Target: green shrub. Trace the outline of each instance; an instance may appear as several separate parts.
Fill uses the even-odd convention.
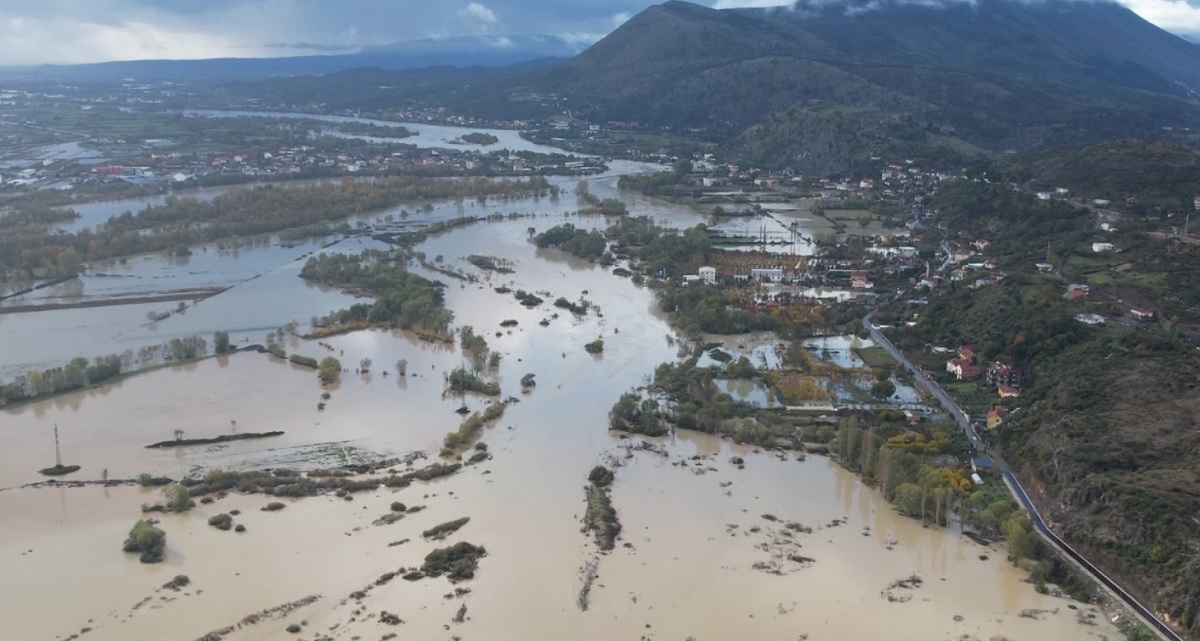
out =
[[[428,576],[437,577],[445,574],[452,583],[473,578],[478,565],[478,560],[486,555],[486,550],[481,546],[476,546],[466,542],[460,542],[447,548],[435,549],[426,556],[420,570]]]
[[[610,470],[603,466],[595,466],[588,476],[590,482],[599,487],[604,487],[610,485],[614,479],[614,473]]]
[[[587,506],[584,519],[585,527],[592,532],[595,536],[598,547],[602,550],[610,550],[614,547],[615,539],[621,529],[616,512],[607,493],[600,487],[596,485],[589,485],[586,490]]]
[[[319,363],[319,378],[323,384],[331,384],[339,380],[342,367],[340,361],[336,358],[332,356],[325,356]]]
[[[319,364],[317,360],[313,358],[293,353],[287,359],[292,363],[314,369],[319,369]]]
[[[164,560],[166,533],[145,520],[138,520],[132,528],[128,537],[123,546],[123,550],[128,553],[140,553],[139,560],[143,563],[156,563]]]
[[[458,519],[440,524],[423,532],[422,536],[427,539],[436,540],[444,539],[465,525],[471,519],[468,517],[463,517]]]
[[[209,525],[223,531],[227,531],[231,529],[232,525],[232,518],[229,514],[223,513],[212,516],[208,520],[208,525]]]

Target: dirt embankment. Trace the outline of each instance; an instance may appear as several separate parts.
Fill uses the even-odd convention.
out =
[[[68,309],[91,308],[164,302],[197,301],[205,299],[226,291],[227,288],[200,288],[128,297],[96,299],[65,303],[34,303],[18,305],[8,305],[0,307],[0,314],[47,311]]]

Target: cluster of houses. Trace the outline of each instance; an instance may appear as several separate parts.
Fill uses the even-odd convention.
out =
[[[731,269],[719,272],[716,267],[708,266],[699,267],[696,274],[683,275],[684,283],[701,283],[709,285],[716,285],[726,283],[744,283],[755,282],[776,284],[802,282],[805,278],[801,273],[802,265],[798,262],[795,266],[782,264],[771,266],[752,267],[747,270],[737,270]]]
[[[1010,365],[999,361],[992,361],[984,365],[978,364],[978,355],[972,346],[965,345],[960,347],[955,357],[947,361],[945,369],[959,381],[969,381],[982,379],[986,385],[996,390],[997,395],[1001,400],[1019,397],[1021,393],[1019,385],[1021,378],[1019,372]],[[994,405],[989,410],[986,422],[987,429],[994,429],[1008,417],[1010,410],[1002,405]]]
[[[12,176],[0,176],[0,181],[11,186],[24,187],[54,184],[66,188],[78,185],[121,181],[141,185],[176,183],[230,176],[262,178],[391,173],[416,168],[457,173],[475,172],[510,175],[542,173],[585,174],[602,169],[598,161],[559,159],[546,164],[532,162],[513,154],[478,154],[453,150],[407,149],[386,153],[347,150],[343,151],[307,146],[267,147],[235,153],[206,153],[184,154],[173,152],[149,154],[150,164],[111,164],[80,166],[47,163],[15,172]]]
[[[955,357],[946,362],[946,371],[953,374],[957,381],[967,381],[976,380],[983,377],[987,385],[995,387],[1000,398],[1018,397],[1020,393],[1019,386],[1020,376],[1012,366],[998,361],[992,361],[985,366],[978,364],[977,354],[972,346],[966,345],[960,347]]]

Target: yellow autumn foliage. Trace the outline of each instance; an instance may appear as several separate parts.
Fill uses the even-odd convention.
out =
[[[822,383],[821,378],[797,372],[776,370],[768,373],[768,378],[773,388],[777,390],[786,404],[798,404],[816,401],[827,401],[832,399],[833,395]]]

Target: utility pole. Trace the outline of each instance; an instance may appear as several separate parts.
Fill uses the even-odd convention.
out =
[[[54,427],[55,442],[56,464],[56,468],[62,468],[60,445],[57,425],[55,422]]]

